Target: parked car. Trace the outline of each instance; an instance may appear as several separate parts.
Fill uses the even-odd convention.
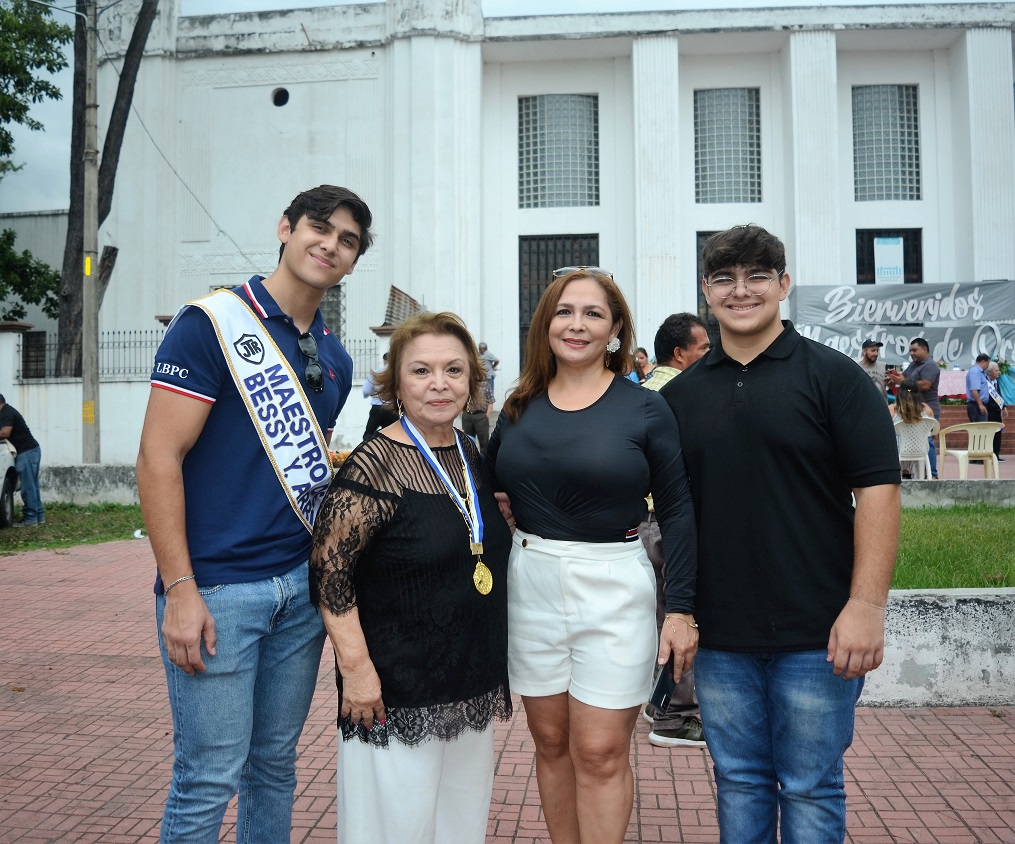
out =
[[[20,479],[14,464],[15,453],[9,442],[5,441],[0,444],[0,528],[8,528],[14,523],[14,494],[20,485]]]

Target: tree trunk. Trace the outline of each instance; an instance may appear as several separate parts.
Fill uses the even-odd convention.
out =
[[[70,163],[70,190],[67,234],[62,269],[62,282],[59,295],[59,343],[56,365],[56,376],[81,377],[81,341],[82,307],[84,177],[84,105],[86,94],[86,39],[85,20],[86,2],[77,0],[78,14],[75,18],[73,93]]]
[[[100,309],[116,262],[119,248],[107,245],[103,247],[99,263],[97,279],[97,305]]]
[[[70,204],[60,294],[59,345],[56,375],[80,377],[81,373],[81,336],[83,303],[84,139],[85,78],[86,40],[83,19],[79,14],[76,18],[72,125]],[[127,50],[102,149],[98,180],[98,225],[102,224],[108,216],[111,208],[117,168],[136,82],[147,39],[158,10],[158,0],[143,0]],[[116,256],[114,251],[107,264],[107,252],[105,248],[98,269],[98,292],[100,305],[108,284]],[[87,0],[77,0],[77,11],[83,15],[87,8]]]

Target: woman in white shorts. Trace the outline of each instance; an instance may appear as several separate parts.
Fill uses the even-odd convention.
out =
[[[537,754],[536,776],[549,834],[555,844],[622,842],[633,806],[633,775],[629,762],[630,742],[639,709],[649,697],[654,666],[671,660],[677,675],[691,666],[698,639],[693,610],[696,551],[694,516],[675,419],[662,397],[623,377],[632,367],[633,332],[629,309],[611,274],[598,268],[570,267],[556,271],[533,316],[519,385],[506,401],[488,448],[484,469],[508,496],[516,525],[508,571],[508,670],[512,689],[521,695]],[[656,642],[654,572],[637,534],[651,490],[664,545],[667,619]]]

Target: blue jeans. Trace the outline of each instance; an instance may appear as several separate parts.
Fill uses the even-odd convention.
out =
[[[255,582],[215,586],[199,589],[215,621],[218,654],[211,656],[201,647],[207,671],[190,676],[169,661],[162,634],[166,597],[157,596],[156,608],[160,648],[166,673],[174,730],[174,756],[173,776],[163,818],[160,841],[217,844],[223,816],[233,795],[238,793],[237,841],[246,844],[288,844],[296,779],[296,749],[316,686],[325,633],[321,616],[309,602],[308,565],[304,563],[283,576]]]
[[[23,503],[23,520],[27,523],[35,524],[45,521],[45,515],[40,493],[39,474],[41,459],[41,446],[18,453],[15,458],[15,467],[19,474],[21,485],[20,491]]]
[[[935,443],[933,437],[930,437],[928,441],[929,443],[928,456],[931,469],[931,473],[932,477],[938,477],[937,454]],[[934,411],[934,418],[938,420],[940,419],[940,409]]]
[[[846,681],[834,675],[825,650],[781,653],[745,653],[699,649],[695,662],[695,678],[706,742],[713,760],[717,786],[720,841],[724,844],[776,844],[781,813],[781,841],[785,844],[842,844],[846,834],[846,813],[842,755],[852,742],[855,704],[863,687],[862,679]]]

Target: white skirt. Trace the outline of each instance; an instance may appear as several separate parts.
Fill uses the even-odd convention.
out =
[[[515,530],[508,572],[508,667],[512,691],[524,696],[547,696],[567,692],[582,703],[606,709],[624,709],[644,703],[650,695],[658,648],[655,614],[655,574],[641,542],[592,543],[550,540]]]

